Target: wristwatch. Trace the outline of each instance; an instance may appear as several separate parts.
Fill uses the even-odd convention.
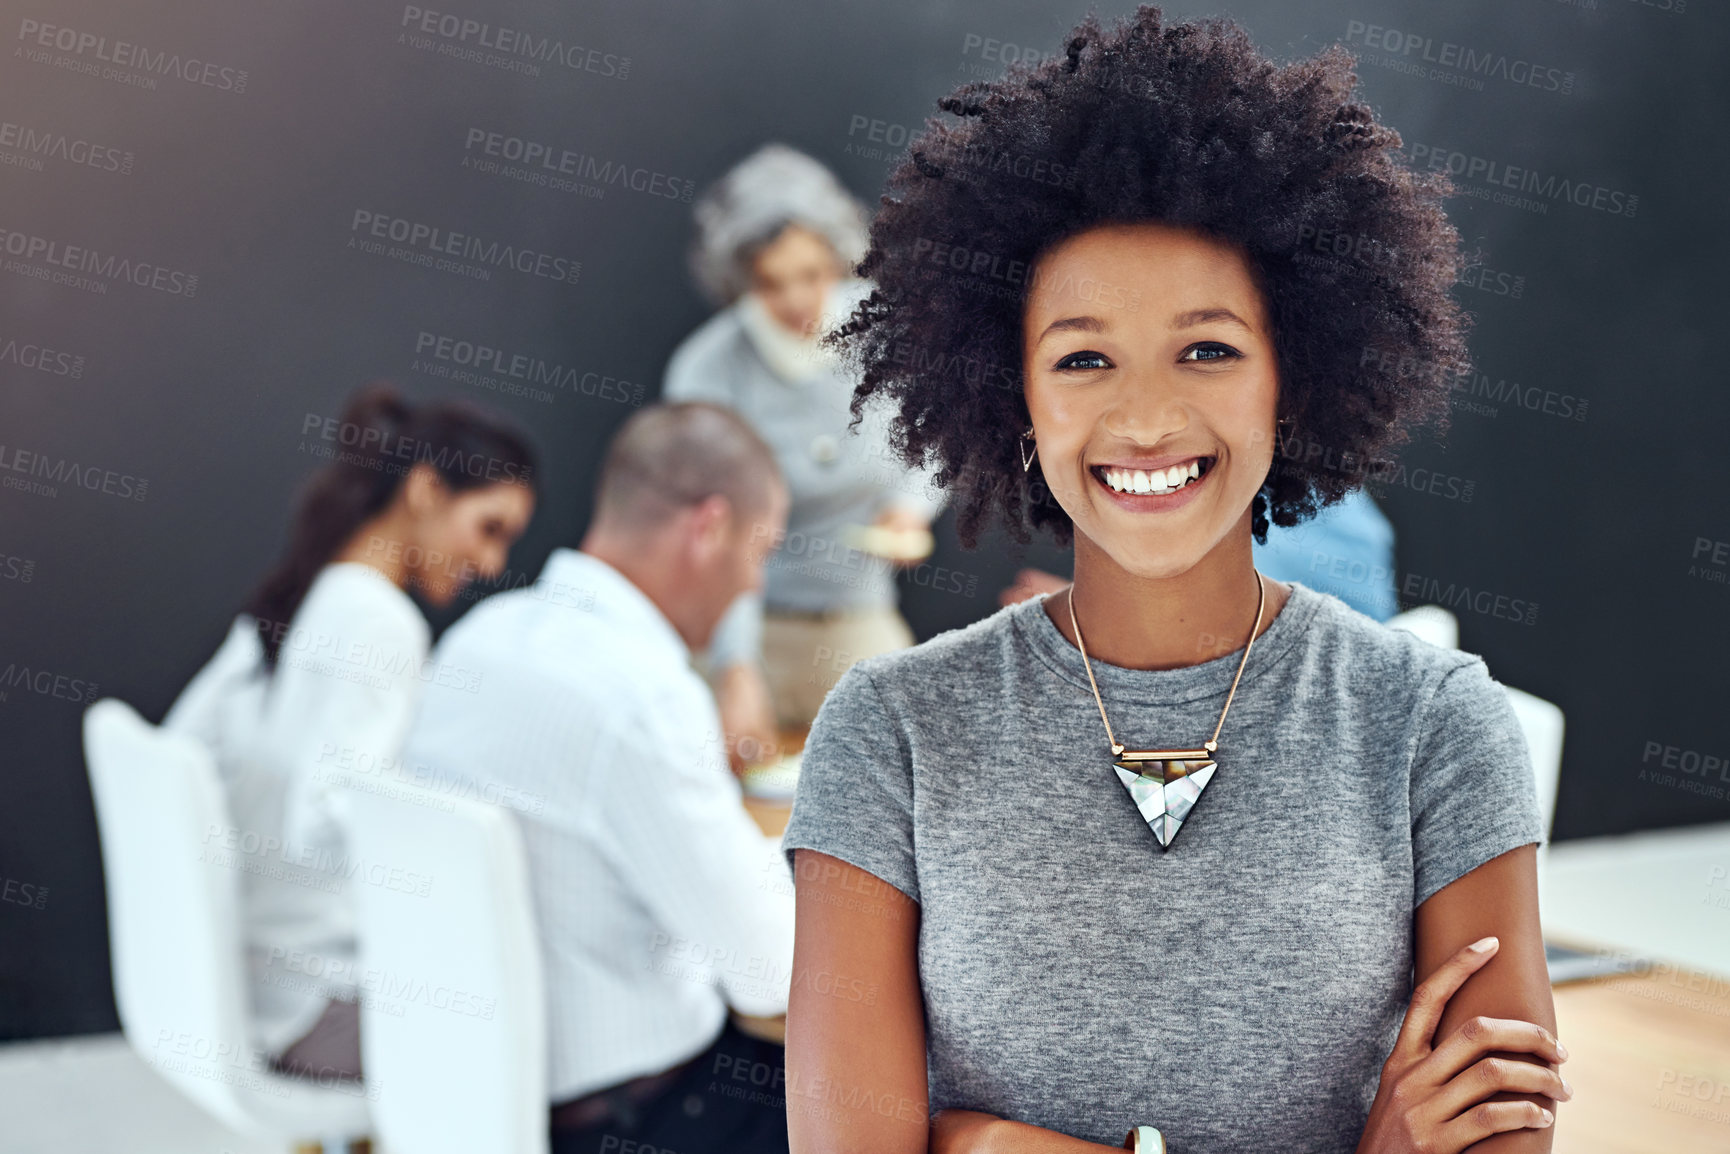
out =
[[[1128,1132],[1123,1147],[1135,1154],[1167,1154],[1167,1149],[1160,1131],[1156,1128],[1149,1126],[1138,1126]]]

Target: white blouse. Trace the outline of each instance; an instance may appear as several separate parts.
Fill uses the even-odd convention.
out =
[[[275,671],[266,671],[256,624],[248,615],[237,620],[217,653],[185,688],[164,720],[164,727],[205,740],[215,755],[228,798],[230,826],[208,832],[202,853],[239,871],[252,1000],[254,1044],[276,1054],[304,1035],[332,997],[352,997],[356,951],[350,884],[364,884],[365,866],[347,853],[341,828],[331,815],[327,799],[357,763],[398,759],[427,673],[431,631],[419,610],[402,590],[369,565],[340,561],[321,570],[282,636]]]

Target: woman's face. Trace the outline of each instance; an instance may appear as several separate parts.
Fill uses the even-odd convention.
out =
[[[798,335],[811,336],[821,316],[828,290],[839,280],[841,270],[834,251],[826,241],[813,232],[798,225],[790,225],[758,252],[751,269],[751,289],[762,301],[766,309],[782,327]]]
[[[534,496],[528,486],[513,482],[500,482],[458,492],[439,482],[436,497],[417,512],[416,550],[405,551],[411,582],[431,604],[448,606],[472,580],[495,578],[504,571],[509,549],[521,535],[533,514]]]
[[[1036,263],[1022,327],[1025,391],[1041,466],[1050,491],[1082,535],[1127,571],[1143,578],[1172,577],[1187,571],[1230,534],[1249,530],[1250,505],[1272,466],[1278,385],[1275,351],[1265,301],[1241,252],[1197,233],[1154,223],[1096,227],[1059,243]]]

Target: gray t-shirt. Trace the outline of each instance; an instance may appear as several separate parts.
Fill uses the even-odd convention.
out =
[[[918,959],[927,1023],[930,1108],[967,1107],[1114,1146],[1134,1124],[1158,1125],[1176,1154],[1353,1150],[1411,991],[1413,909],[1482,862],[1543,837],[1524,738],[1504,693],[1478,657],[1431,646],[1295,582],[1290,599],[1255,645],[1220,740],[1216,772],[1167,852],[1161,850],[1117,775],[1081,659],[1035,598],[913,648],[856,663],[831,691],[810,733],[784,849],[811,848],[857,865],[921,903]],[[1148,672],[1093,662],[1117,738],[1132,748],[1197,747],[1211,735],[1242,649],[1192,667]]]

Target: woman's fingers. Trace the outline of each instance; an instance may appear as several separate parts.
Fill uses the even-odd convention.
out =
[[[1478,1016],[1465,1020],[1447,1036],[1424,1062],[1426,1075],[1436,1086],[1449,1081],[1491,1052],[1508,1052],[1532,1055],[1547,1063],[1558,1064],[1566,1060],[1566,1051],[1552,1034],[1541,1026],[1526,1021]]]
[[[1556,1101],[1566,1101],[1572,1098],[1572,1089],[1558,1071],[1521,1059],[1492,1057],[1481,1059],[1440,1088],[1431,1104],[1441,1119],[1452,1120],[1498,1093],[1539,1094]]]
[[[1498,952],[1499,940],[1489,936],[1460,949],[1414,989],[1405,1021],[1383,1073],[1383,1091],[1391,1090],[1395,1123],[1410,1141],[1438,1151],[1461,1151],[1495,1133],[1552,1125],[1552,1112],[1529,1101],[1486,1101],[1503,1093],[1534,1094],[1561,1101],[1573,1094],[1557,1072],[1546,1065],[1566,1061],[1566,1051],[1548,1030],[1529,1022],[1479,1016],[1466,1020],[1437,1045],[1434,1038],[1452,996]],[[1377,1109],[1382,1107],[1383,1095],[1378,1092]]]
[[[1493,957],[1499,947],[1499,940],[1492,935],[1460,949],[1414,989],[1406,1016],[1393,1051],[1412,1062],[1429,1054],[1434,1035],[1448,1001],[1467,979]]]
[[[1496,1133],[1532,1128],[1550,1127],[1554,1119],[1552,1112],[1529,1102],[1509,1102],[1482,1103],[1440,1128],[1443,1138],[1441,1149],[1462,1150]]]

